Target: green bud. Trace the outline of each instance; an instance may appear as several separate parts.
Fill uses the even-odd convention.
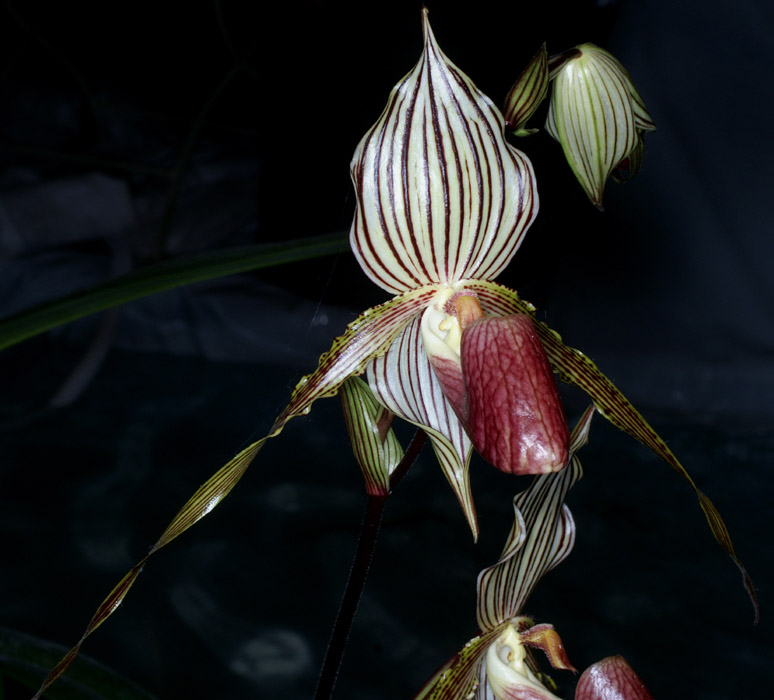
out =
[[[543,44],[511,88],[505,100],[504,115],[507,127],[513,131],[517,136],[524,136],[535,133],[538,129],[524,129],[525,125],[547,94],[549,81],[546,46]]]
[[[621,181],[635,175],[642,161],[642,134],[655,130],[655,125],[629,75],[623,67],[611,54],[592,44],[584,44],[549,62],[553,88],[545,129],[561,144],[571,168],[592,202],[601,210],[603,193],[606,181],[615,172],[615,178]]]
[[[354,454],[364,476],[367,494],[375,496],[387,496],[390,491],[390,476],[403,457],[403,450],[391,427],[394,415],[378,402],[366,383],[358,377],[350,377],[342,385],[340,393],[347,431],[351,441]]]

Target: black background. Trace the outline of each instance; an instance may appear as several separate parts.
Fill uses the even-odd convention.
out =
[[[579,530],[576,552],[538,587],[527,612],[556,626],[579,669],[613,652],[624,654],[659,698],[762,698],[770,695],[771,485],[774,401],[771,194],[771,67],[774,22],[768,3],[624,1],[539,4],[439,2],[429,7],[435,35],[446,54],[498,103],[544,39],[551,54],[588,40],[612,50],[629,69],[659,129],[647,139],[644,172],[629,186],[609,185],[602,215],[588,203],[551,139],[542,133],[519,144],[536,164],[542,212],[502,282],[518,289],[569,343],[587,353],[643,411],[721,510],[760,592],[763,619],[756,629],[735,569],[713,542],[690,490],[656,458],[598,418],[582,457],[587,476],[569,497]],[[359,138],[380,114],[390,89],[415,63],[421,49],[420,4],[304,2],[263,7],[237,2],[61,4],[15,0],[0,9],[0,316],[167,256],[348,229],[354,207],[347,166]],[[0,364],[0,525],[3,535],[0,624],[67,645],[76,642],[98,602],[149,547],[190,493],[240,447],[263,435],[295,383],[357,312],[384,299],[344,249],[338,256],[203,284],[136,302],[103,320],[88,319],[5,351]],[[354,546],[364,496],[336,402],[329,399],[269,444],[238,488],[212,515],[152,560],[122,609],[85,645],[85,651],[163,698],[310,697]],[[511,496],[525,486],[475,460],[472,479],[483,532],[476,547],[429,449],[391,501],[336,698],[410,698],[429,674],[475,632],[475,574],[496,559],[509,525]],[[54,410],[46,405],[102,327],[109,342],[102,368],[69,406]],[[585,405],[582,395],[567,392],[568,413],[574,420]],[[557,673],[569,698],[572,680]]]

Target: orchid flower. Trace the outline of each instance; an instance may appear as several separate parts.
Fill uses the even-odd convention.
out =
[[[549,624],[538,624],[521,613],[524,603],[541,577],[565,559],[572,550],[575,540],[575,523],[564,501],[570,488],[582,477],[582,469],[576,453],[587,441],[593,408],[585,412],[572,434],[567,469],[535,477],[528,489],[514,497],[514,523],[498,563],[479,573],[477,615],[480,632],[431,677],[414,700],[560,700],[549,688],[550,680],[539,672],[531,649],[542,649],[554,668],[574,671],[558,633]],[[581,677],[576,690],[575,700],[652,700],[650,694],[631,668],[621,657],[611,657],[591,666]]]
[[[423,10],[424,50],[418,64],[394,87],[382,115],[357,146],[351,165],[357,203],[350,238],[354,253],[365,273],[393,298],[360,314],[320,359],[317,370],[301,379],[267,436],[246,448],[205,483],[183,508],[151,552],[158,550],[217,505],[237,482],[267,439],[278,435],[291,418],[308,413],[315,400],[336,395],[347,379],[365,374],[380,406],[427,431],[439,462],[476,538],[479,532],[469,481],[469,460],[474,446],[499,469],[523,475],[561,470],[568,457],[568,432],[552,373],[586,391],[600,414],[657,453],[695,489],[715,538],[740,567],[751,599],[755,600],[751,582],[735,553],[723,520],[662,439],[615,386],[584,354],[564,344],[558,334],[534,318],[534,306],[494,280],[515,254],[539,208],[535,177],[529,159],[506,141],[504,115],[440,49]],[[546,61],[536,56],[537,70],[527,73],[533,81]]]
[[[533,170],[528,158],[505,140],[505,120],[499,110],[440,50],[423,11],[424,51],[418,63],[393,89],[381,117],[360,141],[352,161],[352,176],[358,201],[350,236],[353,251],[365,273],[394,298],[359,315],[321,358],[317,370],[302,379],[267,437],[246,449],[202,487],[207,495],[222,481],[227,494],[267,438],[277,435],[292,417],[307,413],[316,399],[335,395],[348,377],[365,374],[380,405],[427,431],[443,471],[461,505],[475,538],[478,529],[467,469],[474,445],[499,469],[520,474],[560,470],[567,457],[567,429],[551,374],[586,391],[603,417],[645,444],[677,471],[696,491],[714,536],[739,567],[754,605],[755,593],[718,512],[664,442],[611,381],[584,354],[564,344],[558,334],[534,318],[534,306],[494,280],[514,256],[538,210],[538,198]],[[545,59],[532,59],[537,68],[526,73],[528,85],[538,82]]]

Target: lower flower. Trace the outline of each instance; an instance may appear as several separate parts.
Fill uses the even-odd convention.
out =
[[[545,687],[529,666],[522,636],[510,625],[503,634],[490,646],[482,663],[477,700],[561,700],[556,695]],[[585,669],[577,685],[574,696],[575,700],[653,700],[653,696],[639,677],[622,656],[610,656]]]
[[[538,638],[530,643],[530,634],[535,627],[520,633],[514,624],[509,624],[505,630],[488,649],[483,665],[480,681],[482,691],[491,691],[497,700],[560,700],[545,687],[530,667],[525,646],[539,646],[545,650],[554,666],[571,669],[558,635],[549,625],[539,625]]]

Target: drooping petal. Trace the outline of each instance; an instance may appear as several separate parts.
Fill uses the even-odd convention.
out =
[[[352,248],[363,270],[375,283],[391,293],[398,293],[430,283],[453,283],[464,278],[494,279],[508,263],[537,213],[538,200],[533,169],[525,155],[505,143],[503,115],[440,50],[424,13],[425,50],[417,66],[393,89],[384,112],[357,147],[351,168],[358,203],[350,235]]]
[[[545,573],[560,563],[571,551],[575,541],[575,526],[570,511],[564,504],[567,491],[582,477],[582,468],[575,454],[587,440],[593,410],[587,410],[572,433],[569,465],[561,472],[543,475],[535,478],[529,488],[514,497],[514,524],[498,563],[483,570],[478,577],[478,599],[477,616],[481,630],[492,629],[517,616],[537,583]]]
[[[149,558],[211,512],[230,492],[244,474],[268,438],[278,435],[291,418],[307,413],[316,399],[334,395],[347,377],[364,373],[367,364],[375,357],[386,352],[393,339],[408,323],[422,311],[437,292],[434,287],[414,290],[366,311],[348,326],[346,332],[334,341],[333,347],[321,357],[317,370],[300,381],[295,388],[289,404],[276,420],[269,434],[248,446],[222,467],[201,486],[177,513],[152,548],[119,582],[97,608],[80,640],[50,672],[34,697],[39,698],[47,688],[63,674],[76,658],[83,643],[121,604],[141,572]]]
[[[725,523],[711,500],[700,491],[686,470],[663,440],[612,382],[581,352],[564,344],[560,335],[541,322],[536,322],[536,327],[552,367],[562,380],[579,387],[587,393],[594,403],[598,412],[613,424],[633,437],[650,449],[670,466],[694,489],[711,530],[716,540],[736,564],[743,576],[743,582],[754,608],[756,624],[758,619],[757,595],[747,571],[735,552],[731,538]],[[496,315],[506,315],[512,313],[533,313],[535,307],[519,298],[516,292],[496,283],[481,281],[470,281],[464,286],[471,291],[475,292],[483,309],[487,312]]]
[[[485,317],[467,325],[462,334],[461,351],[462,369],[467,395],[467,430],[476,448],[486,460],[502,471],[517,474],[536,474],[557,471],[567,465],[569,432],[562,404],[551,368],[530,316],[523,314],[511,314],[500,317]]]
[[[340,393],[347,429],[356,459],[361,469],[366,483],[366,491],[369,495],[386,496],[390,493],[390,476],[403,457],[404,451],[390,425],[394,415],[378,403],[366,382],[358,377],[351,377],[341,386]]]
[[[539,576],[560,562],[570,551],[574,542],[574,525],[567,509],[563,507],[564,494],[581,475],[580,464],[572,464],[565,470],[535,478],[529,488],[514,499],[514,525],[498,564],[482,571],[479,577],[479,624],[483,633],[467,643],[460,652],[447,661],[425,685],[415,700],[496,700],[500,698],[532,698],[540,700],[557,700],[541,683],[530,666],[524,644],[530,642],[529,629],[524,639],[520,637],[521,624],[526,618],[513,619]],[[593,410],[589,409],[581,419],[572,436],[571,451],[573,455],[585,443]],[[548,652],[565,665],[570,665],[557,649],[551,647]],[[503,695],[510,688],[515,688],[523,694]],[[514,658],[508,659],[508,651],[514,651]],[[492,652],[496,656],[487,660]]]
[[[618,655],[606,658],[594,664],[584,671],[576,687],[575,700],[653,700],[653,697],[640,678],[622,656]]]
[[[371,389],[382,404],[398,416],[426,430],[442,469],[461,505],[475,539],[478,535],[478,526],[469,481],[469,462],[472,449],[471,443],[439,384],[422,345],[420,334],[420,317],[412,321],[394,341],[386,354],[373,361],[368,368],[368,379]]]

